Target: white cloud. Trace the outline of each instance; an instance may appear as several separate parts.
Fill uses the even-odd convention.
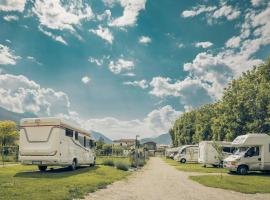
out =
[[[234,8],[230,5],[228,5],[224,3],[222,3],[222,6],[213,13],[212,17],[218,19],[216,18],[226,17],[228,21],[229,20],[232,20],[238,18],[241,13],[238,9]]]
[[[25,5],[26,1],[27,0],[3,0],[1,1],[0,2],[0,11],[14,11],[23,12],[24,10]]]
[[[126,26],[134,26],[136,22],[140,11],[145,9],[146,0],[118,0],[117,2],[119,1],[121,6],[123,7],[124,11],[123,10],[123,15],[117,18],[112,20],[109,24],[111,26],[123,27]],[[114,2],[110,1],[111,4],[114,4]]]
[[[148,84],[146,80],[143,80],[139,81],[129,81],[122,83],[125,85],[130,85],[135,87],[139,87],[143,89],[144,89],[148,88]]]
[[[67,40],[64,40],[62,36],[55,35],[50,32],[49,32],[45,30],[41,27],[39,27],[39,30],[45,34],[46,35],[52,38],[52,39],[65,45],[67,45],[69,44],[65,41]]]
[[[204,5],[199,5],[199,6],[192,8],[194,9],[188,10],[183,11],[181,15],[183,15],[181,16],[185,18],[190,17],[194,17],[202,13],[214,11],[216,8],[216,6],[210,6],[208,7]]]
[[[109,137],[113,139],[126,138],[134,138],[139,133],[141,137],[148,137],[157,136],[163,133],[167,133],[172,126],[174,122],[181,114],[181,112],[175,110],[169,105],[168,105],[161,108],[151,111],[145,118],[141,120],[137,119],[127,121],[123,121],[115,118],[109,117],[104,118],[92,119],[87,120],[83,123],[86,129],[95,130],[104,133]]]
[[[110,20],[111,20],[111,11],[109,10],[105,10],[104,13],[103,13],[99,15],[97,15],[97,19],[100,21],[107,20],[105,19]]]
[[[133,69],[135,65],[134,65],[133,61],[125,60],[121,58],[119,59],[115,62],[114,61],[110,61],[109,66],[110,71],[114,73],[115,74],[119,74],[124,71],[129,71]]]
[[[230,5],[228,5],[224,2],[221,1],[220,5],[218,7],[214,6],[198,5],[200,6],[194,7],[190,10],[186,10],[181,13],[182,17],[186,18],[190,17],[194,17],[203,13],[205,13],[208,24],[213,24],[218,19],[224,17],[228,20],[230,21],[235,19],[240,16],[241,12],[236,8],[234,8]]]
[[[104,63],[103,59],[98,59],[91,57],[90,56],[88,60],[90,63],[94,63],[99,66],[103,65],[103,61]]]
[[[239,36],[235,37],[237,36],[233,36],[233,37],[229,39],[226,43],[226,47],[229,48],[236,48],[240,46],[241,38]]]
[[[139,43],[146,44],[151,43],[151,41],[152,41],[150,37],[146,36],[141,36],[139,39]]]
[[[32,62],[39,64],[37,65],[42,65],[42,63],[38,62],[35,58],[31,56],[27,56],[26,58]]]
[[[0,65],[14,65],[16,64],[16,60],[20,59],[21,58],[20,56],[16,56],[12,50],[8,47],[4,45],[0,44]]]
[[[0,106],[12,111],[21,113],[26,112],[31,112],[36,114],[40,116],[55,116],[62,113],[63,114],[70,115],[70,104],[68,96],[64,93],[60,91],[56,91],[50,88],[42,88],[40,85],[24,76],[20,75],[19,76],[8,74],[0,74]]]
[[[202,82],[201,80],[197,79],[193,79],[189,77],[187,77],[183,80],[182,81],[178,80],[174,82],[169,78],[159,77],[154,77],[150,83],[150,85],[152,88],[150,92],[152,95],[163,98],[169,96],[180,97],[180,103],[186,106],[195,107],[197,107],[205,103],[208,103],[212,101],[210,94],[208,92],[208,85]]]
[[[91,81],[90,77],[86,76],[82,77],[81,81],[85,84],[87,84]]]
[[[20,18],[18,16],[14,15],[7,15],[3,17],[4,20],[9,21],[16,21]]]
[[[100,25],[99,24],[98,29],[90,29],[89,31],[95,34],[105,40],[111,44],[112,44],[114,38],[112,34],[108,28],[105,28]]]
[[[259,6],[264,3],[264,0],[251,0],[252,5],[255,7]]]
[[[90,6],[82,0],[74,1],[70,1],[63,3],[59,0],[36,0],[34,6],[33,11],[37,16],[41,25],[50,29],[59,30],[64,30],[75,31],[75,26],[80,25],[81,20],[88,20],[92,19],[94,15]]]
[[[186,46],[182,43],[180,43],[176,46],[179,48],[184,48]]]
[[[132,72],[129,72],[122,75],[130,77],[132,77],[136,76],[136,74]]]
[[[204,41],[206,42],[199,42],[194,45],[197,47],[208,48],[212,46],[214,44],[208,41]]]

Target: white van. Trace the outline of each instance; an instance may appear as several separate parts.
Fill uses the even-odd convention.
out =
[[[165,150],[165,156],[169,158],[173,159],[176,154],[178,153],[181,148],[182,147],[177,147],[173,148],[169,148]]]
[[[191,162],[197,163],[198,161],[198,145],[186,145],[182,146],[178,152],[178,154],[174,156],[174,160],[178,161],[182,163]]]
[[[198,162],[204,166],[205,167],[209,165],[213,165],[211,166],[217,167],[221,165],[223,160],[232,154],[234,150],[234,146],[233,148],[231,142],[219,141],[201,141],[199,144],[199,151]],[[222,155],[219,155],[214,145],[216,145],[215,144],[222,148]]]
[[[70,166],[71,170],[75,170],[77,166],[84,165],[88,165],[92,166],[95,165],[95,142],[90,133],[71,123],[65,120],[57,118],[27,118],[21,120],[20,127],[19,159],[23,165],[37,165],[40,171],[45,171],[48,166]]]
[[[229,169],[229,170],[233,172],[237,172],[239,174],[244,175],[248,173],[248,171],[265,171],[270,170],[270,136],[266,134],[245,134],[247,135],[242,135],[237,137],[232,143],[232,145],[236,147],[236,150],[233,155],[230,156],[224,160],[224,167]]]

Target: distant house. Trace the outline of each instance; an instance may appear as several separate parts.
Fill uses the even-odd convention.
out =
[[[151,141],[147,142],[146,141],[143,145],[143,147],[147,150],[151,150],[156,151],[157,147],[157,144],[155,142]]]
[[[114,140],[113,143],[114,145],[118,145],[124,147],[128,147],[136,145],[135,144],[135,139],[121,139],[117,140]]]

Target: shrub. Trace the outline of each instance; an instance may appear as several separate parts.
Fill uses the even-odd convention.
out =
[[[108,159],[103,161],[103,165],[112,166],[114,166],[115,165],[113,160]]]
[[[145,160],[141,159],[139,160],[138,161],[138,166],[142,167],[146,164]]]
[[[118,163],[117,161],[115,165],[117,169],[125,171],[128,171],[129,167],[127,164],[120,161],[118,161]]]

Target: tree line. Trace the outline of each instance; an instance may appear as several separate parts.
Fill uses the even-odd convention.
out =
[[[178,146],[184,144],[194,144],[204,140],[231,141],[238,136],[248,133],[270,133],[270,58],[264,63],[253,68],[253,69],[243,73],[239,78],[232,80],[224,90],[222,98],[218,101],[214,103],[204,105],[189,112],[186,112],[177,119],[169,132],[171,136],[174,146]]]

